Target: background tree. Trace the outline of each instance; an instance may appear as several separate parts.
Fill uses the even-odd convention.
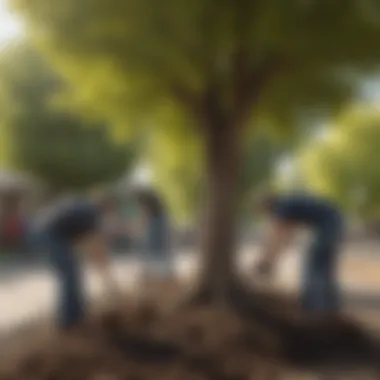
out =
[[[380,134],[380,113],[376,107],[365,107],[359,106],[347,110],[336,120],[330,133],[322,140],[311,143],[300,155],[298,163],[304,179],[311,188],[332,198],[342,206],[349,214],[358,216],[367,221],[378,221],[380,217],[380,175],[378,170]]]
[[[135,155],[131,145],[117,144],[111,140],[105,127],[100,125],[89,125],[83,122],[79,117],[57,109],[52,104],[53,97],[63,86],[56,74],[52,72],[37,53],[26,45],[14,47],[7,55],[3,55],[0,64],[0,79],[3,98],[0,103],[2,119],[2,129],[6,135],[8,147],[7,151],[9,163],[15,168],[23,170],[36,176],[57,190],[80,189],[117,179],[124,174],[131,164]]]
[[[154,125],[155,116],[164,107],[168,113],[171,109],[182,112],[199,134],[204,147],[207,199],[203,245],[204,267],[201,288],[212,296],[224,296],[234,280],[233,261],[238,184],[242,162],[243,141],[247,127],[258,125],[259,120],[267,120],[279,126],[285,126],[310,110],[328,110],[341,104],[352,95],[352,86],[356,79],[351,70],[368,70],[377,65],[380,53],[376,42],[380,36],[379,17],[380,3],[360,0],[340,1],[267,0],[263,1],[165,0],[158,2],[154,0],[70,0],[52,5],[49,0],[13,0],[14,4],[30,23],[30,28],[39,44],[49,52],[52,60],[74,86],[77,103],[111,116],[116,125],[120,125],[120,120],[129,120],[136,131]]]

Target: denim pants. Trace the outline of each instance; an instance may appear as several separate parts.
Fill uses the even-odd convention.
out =
[[[45,236],[44,241],[45,247],[48,251],[49,258],[56,276],[57,282],[57,309],[56,314],[59,327],[64,328],[70,327],[81,321],[84,316],[85,310],[85,304],[83,294],[83,278],[80,263],[72,245],[66,240],[56,236]]]
[[[165,277],[171,275],[173,268],[172,269],[173,263],[172,256],[170,251],[169,242],[169,224],[167,218],[163,216],[153,217],[148,223],[146,238],[143,247],[142,257],[144,272],[151,276]]]
[[[301,294],[301,301],[303,309],[308,312],[317,313],[333,313],[338,311],[340,307],[340,294],[337,275],[337,264],[342,232],[342,227],[341,222],[337,221],[317,230],[314,240],[305,259],[303,274],[303,280]]]

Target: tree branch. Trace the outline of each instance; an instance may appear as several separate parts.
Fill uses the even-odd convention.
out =
[[[199,118],[202,112],[202,102],[201,96],[192,91],[177,83],[171,82],[173,83],[168,83],[168,89],[170,93],[175,99],[179,101],[182,106],[188,111],[194,115]]]
[[[285,62],[277,56],[270,56],[262,64],[257,67],[248,69],[242,65],[237,64],[237,68],[241,67],[240,74],[237,74],[236,82],[234,115],[235,123],[243,126],[250,111],[250,106],[255,104],[261,95],[263,90],[274,77],[287,68],[286,67]],[[244,54],[240,59],[244,60]]]

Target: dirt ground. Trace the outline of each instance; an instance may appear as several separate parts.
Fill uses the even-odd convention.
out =
[[[151,297],[155,302],[140,302],[127,296],[112,305],[106,305],[103,312],[69,333],[61,334],[48,328],[45,323],[12,339],[0,359],[0,380],[235,380],[379,380],[380,352],[376,334],[380,334],[380,298],[369,307],[364,304],[347,303],[345,312],[346,318],[326,322],[316,321],[305,321],[299,313],[293,299],[287,294],[280,297],[262,293],[254,295],[255,303],[253,310],[234,312],[212,308],[192,307],[173,307],[181,295],[181,286],[164,286],[152,286],[155,292]],[[380,288],[380,257],[351,255],[342,261],[340,276],[343,284],[350,284],[350,290],[359,290],[376,294],[376,290]],[[274,290],[281,291],[281,283]],[[290,289],[298,282],[297,277]]]
[[[127,297],[119,300],[118,305],[111,307],[107,305],[104,311],[70,333],[47,332],[23,336],[18,347],[11,348],[0,360],[0,380],[222,380],[309,380],[314,374],[338,373],[345,379],[369,380],[379,378],[379,374],[373,373],[374,362],[380,362],[380,352],[372,340],[372,336],[352,322],[341,319],[325,321],[306,321],[298,311],[293,299],[261,293],[254,294],[254,305],[237,295],[233,301],[237,308],[232,311],[212,307],[190,307],[178,303],[183,297],[179,286],[154,284],[148,302]]]
[[[343,282],[346,283],[350,282],[354,283],[359,284],[363,287],[376,289],[379,290],[379,297],[380,295],[380,257],[361,257],[359,253],[357,256],[353,256],[349,257],[342,261],[340,272],[340,276]]]

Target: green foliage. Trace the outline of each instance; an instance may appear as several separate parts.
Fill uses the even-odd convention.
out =
[[[240,192],[239,196],[241,209],[243,214],[250,213],[250,204],[253,191],[258,187],[264,184],[272,182],[275,178],[277,163],[281,160],[282,155],[286,153],[289,145],[274,136],[269,129],[261,128],[249,136],[246,141],[245,153],[243,157],[243,165],[240,178]]]
[[[181,221],[192,219],[199,215],[203,191],[205,184],[205,177],[203,156],[204,148],[196,132],[179,121],[170,123],[167,119],[167,129],[157,129],[151,137],[148,147],[149,156],[149,163],[153,169],[154,179],[158,187],[167,199],[173,214]],[[239,191],[239,203],[240,211],[243,215],[249,212],[247,205],[254,189],[263,183],[272,179],[277,163],[287,146],[283,141],[277,139],[265,129],[261,129],[253,133],[247,134],[244,146],[243,165],[240,176]]]
[[[173,108],[168,107],[162,108],[160,113],[156,116],[159,121],[159,125],[165,125],[165,128],[157,128],[150,132],[146,147],[147,161],[152,170],[154,183],[166,199],[171,211],[178,222],[186,222],[191,218],[197,215],[200,205],[200,200],[204,184],[203,161],[203,147],[200,139],[196,132],[180,112],[174,112]]]
[[[380,175],[378,170],[380,135],[380,113],[376,108],[358,107],[347,111],[338,118],[331,132],[324,140],[312,143],[300,156],[299,162],[304,178],[310,186],[317,191],[335,198],[348,211],[370,219],[380,217]]]
[[[201,130],[212,126],[238,128],[247,125],[271,126],[287,135],[302,119],[305,129],[310,116],[325,116],[338,109],[353,97],[356,84],[362,73],[377,69],[380,57],[378,42],[380,35],[380,2],[368,0],[260,0],[256,1],[184,0],[66,0],[52,4],[51,0],[12,0],[14,7],[27,21],[34,40],[69,84],[67,91],[69,105],[90,115],[107,117],[115,127],[115,135],[119,138],[134,132],[145,132],[152,127],[155,131],[152,140],[157,150],[152,155],[158,177],[166,189],[176,181],[179,187],[169,190],[175,193],[184,192],[185,202],[172,194],[173,202],[190,204],[184,209],[191,209],[202,183],[201,143],[203,143]],[[273,156],[265,147],[265,143],[253,141],[251,146],[247,141],[247,151],[242,178],[242,188],[247,189],[266,173]]]
[[[377,44],[380,33],[380,3],[369,0],[271,0],[222,2],[218,0],[131,0],[68,0],[52,5],[51,0],[12,0],[14,7],[27,19],[36,39],[65,77],[71,81],[75,90],[70,96],[76,107],[109,115],[124,133],[127,125],[142,128],[154,120],[155,110],[170,101],[171,106],[187,111],[187,116],[198,117],[205,94],[213,88],[221,113],[229,120],[237,120],[251,113],[280,126],[289,126],[311,108],[324,111],[334,109],[352,96],[353,68],[356,76],[362,70],[367,71],[377,66],[380,53]],[[260,108],[251,109],[260,98]]]
[[[62,83],[54,72],[50,71],[39,55],[32,49],[25,45],[16,47],[3,56],[0,62],[0,86],[3,97],[0,102],[2,121],[2,128],[7,135],[9,148],[8,153],[11,164],[18,169],[24,170],[42,179],[57,189],[79,189],[117,179],[124,174],[133,161],[135,153],[130,145],[117,145],[110,139],[104,126],[86,124],[76,116],[53,107],[52,100],[62,87]]]

